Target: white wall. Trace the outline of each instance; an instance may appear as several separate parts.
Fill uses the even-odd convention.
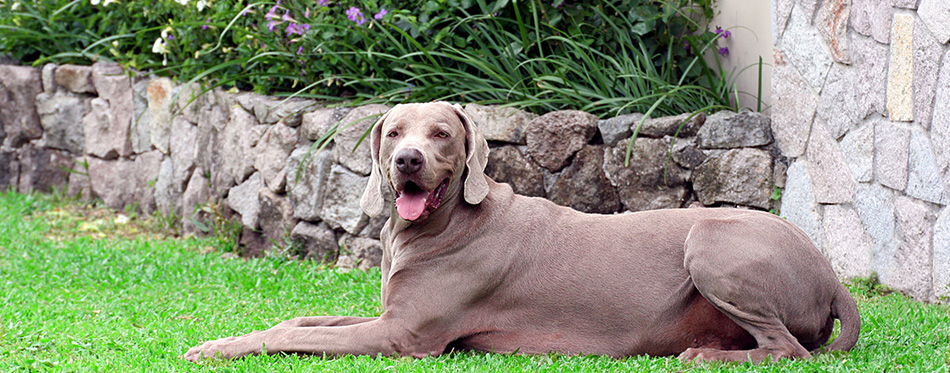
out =
[[[751,0],[718,0],[718,13],[712,21],[710,29],[714,30],[717,25],[732,32],[728,39],[720,39],[718,45],[728,47],[731,53],[726,57],[719,57],[726,71],[735,74],[735,81],[738,88],[740,105],[755,110],[758,85],[758,68],[759,56],[763,58],[762,79],[762,110],[769,107],[771,92],[771,74],[773,58],[773,46],[771,22],[771,1]]]

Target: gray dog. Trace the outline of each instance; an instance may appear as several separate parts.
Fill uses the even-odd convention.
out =
[[[209,357],[232,358],[251,354],[284,352],[336,355],[342,354],[436,356],[450,349],[527,353],[600,354],[618,357],[643,354],[657,356],[678,354],[683,361],[761,361],[767,358],[808,358],[829,339],[836,317],[841,323],[841,335],[827,348],[847,351],[855,345],[861,328],[856,302],[836,278],[828,262],[798,228],[768,213],[734,209],[677,209],[613,215],[585,214],[538,198],[515,195],[507,184],[498,184],[484,175],[489,148],[481,133],[457,104],[437,103],[397,105],[377,121],[371,133],[373,171],[361,202],[366,213],[376,217],[386,208],[383,195],[390,190],[395,197],[392,216],[382,231],[382,315],[378,317],[298,317],[263,331],[207,342],[188,351],[183,358],[194,361]]]

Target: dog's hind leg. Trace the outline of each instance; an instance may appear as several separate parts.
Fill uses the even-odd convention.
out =
[[[692,228],[685,244],[685,267],[698,291],[714,306],[755,338],[757,345],[755,349],[727,351],[709,348],[691,348],[679,355],[682,361],[743,361],[760,362],[768,358],[807,358],[811,355],[798,340],[810,341],[824,334],[835,291],[826,291],[829,276],[836,287],[837,281],[827,262],[807,240],[786,223],[767,217],[750,215],[727,219],[706,220],[698,223]]]

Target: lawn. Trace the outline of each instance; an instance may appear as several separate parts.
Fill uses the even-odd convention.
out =
[[[865,281],[848,285],[859,303],[863,324],[862,336],[853,352],[821,354],[810,360],[773,362],[758,367],[746,364],[683,364],[672,358],[641,357],[618,359],[596,356],[525,356],[476,353],[454,353],[426,359],[371,357],[328,358],[291,355],[256,356],[230,361],[213,361],[198,365],[178,359],[188,348],[206,340],[262,329],[289,318],[306,315],[344,315],[371,316],[379,313],[379,271],[339,271],[312,263],[278,258],[242,260],[223,253],[220,239],[177,239],[163,231],[160,220],[124,214],[43,195],[0,193],[0,322],[0,372],[33,371],[435,371],[533,372],[540,371],[849,371],[882,372],[887,371],[946,372],[950,366],[950,307],[921,304]]]

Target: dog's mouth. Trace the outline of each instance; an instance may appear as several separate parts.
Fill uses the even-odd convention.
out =
[[[449,178],[445,178],[437,187],[430,191],[425,190],[413,181],[407,181],[401,191],[395,189],[395,203],[397,212],[401,218],[411,222],[420,219],[423,215],[436,209],[440,206],[448,186],[449,182]]]

